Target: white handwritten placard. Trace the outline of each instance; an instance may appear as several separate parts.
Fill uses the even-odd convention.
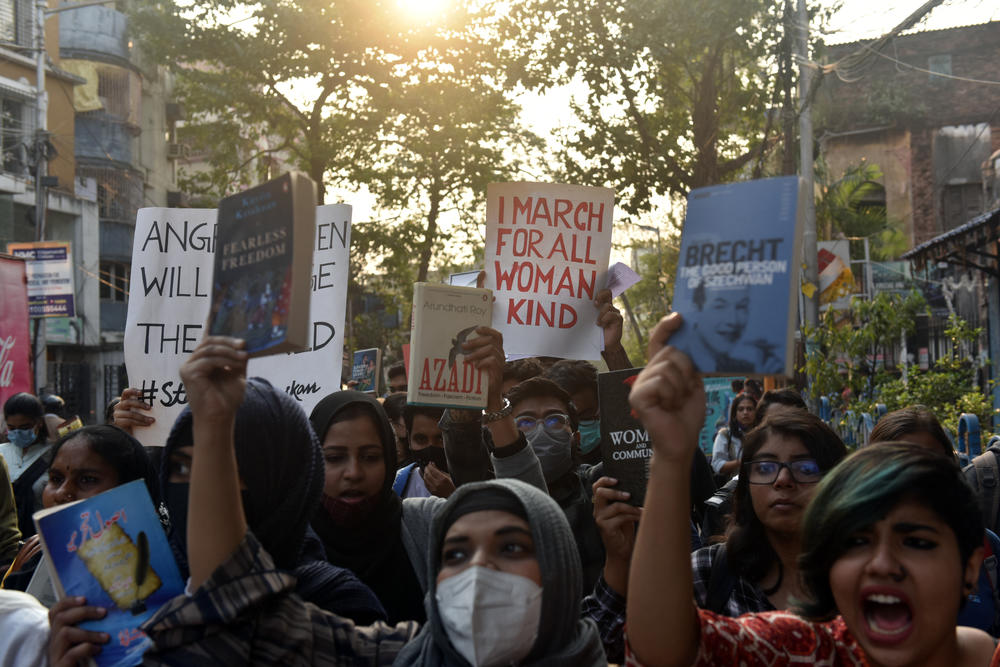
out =
[[[151,415],[157,420],[152,426],[135,430],[137,438],[147,446],[163,446],[174,421],[188,401],[178,374],[180,366],[201,340],[210,305],[215,239],[216,209],[143,208],[137,213],[124,350],[130,386],[140,389],[142,399],[154,406]],[[299,400],[307,414],[321,398],[339,389],[343,346],[352,207],[344,204],[318,206],[311,284],[311,334],[309,350],[251,359],[247,375],[263,377]]]
[[[494,327],[503,333],[505,351],[511,355],[528,356],[540,355],[589,360],[600,359],[603,339],[601,329],[596,325],[597,311],[593,303],[597,293],[605,284],[611,246],[614,199],[614,191],[606,188],[540,183],[506,183],[488,185],[485,261],[486,286],[495,291]]]

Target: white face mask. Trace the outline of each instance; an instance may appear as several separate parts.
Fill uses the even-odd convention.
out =
[[[518,663],[528,655],[533,646],[538,633],[543,589],[528,578],[479,566],[472,566],[437,585],[436,596],[440,617],[446,633],[456,651],[475,667],[496,667]]]

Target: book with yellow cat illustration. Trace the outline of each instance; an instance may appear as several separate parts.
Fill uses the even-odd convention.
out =
[[[89,604],[106,608],[108,613],[102,620],[80,623],[81,628],[109,633],[111,639],[90,662],[101,667],[115,667],[139,664],[150,641],[139,628],[160,606],[185,589],[162,527],[144,482],[137,480],[84,500],[35,512],[34,518],[58,597],[84,596]]]

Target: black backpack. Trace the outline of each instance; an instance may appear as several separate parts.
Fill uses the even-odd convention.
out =
[[[1000,466],[998,459],[1000,452],[1000,446],[994,445],[975,458],[962,470],[966,480],[974,490],[979,499],[985,526],[995,533],[999,533],[997,523],[1000,500]]]

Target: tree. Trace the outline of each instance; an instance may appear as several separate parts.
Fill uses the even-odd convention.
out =
[[[566,179],[611,184],[618,190],[623,208],[631,215],[647,209],[654,194],[686,194],[690,189],[733,179],[739,174],[760,175],[766,152],[774,144],[778,130],[768,109],[780,106],[782,97],[775,82],[791,87],[791,78],[775,77],[783,35],[784,4],[760,0],[719,0],[715,2],[691,2],[687,0],[523,0],[512,8],[505,25],[511,79],[534,89],[581,79],[587,86],[586,101],[574,108],[583,128],[570,132],[561,162]]]
[[[253,3],[236,0],[210,0],[194,3],[166,0],[160,3],[139,3],[131,19],[152,58],[171,65],[178,74],[177,97],[200,130],[196,135],[210,156],[211,170],[192,181],[216,197],[258,179],[258,157],[282,155],[317,182],[322,202],[325,182],[345,180],[356,162],[378,151],[379,128],[391,112],[384,100],[398,82],[394,76],[400,64],[414,61],[422,51],[447,42],[449,31],[470,19],[464,11],[449,12],[440,24],[418,21],[398,11],[392,3],[346,0],[331,3],[320,0],[263,0]]]
[[[990,429],[991,401],[976,387],[976,368],[969,360],[969,348],[980,336],[982,330],[971,327],[955,315],[950,316],[946,334],[952,341],[951,352],[938,359],[932,368],[925,371],[909,366],[906,379],[879,362],[898,346],[902,337],[914,332],[916,316],[927,308],[924,298],[915,291],[906,296],[880,292],[871,302],[854,297],[846,314],[828,309],[816,329],[806,329],[806,361],[803,368],[810,380],[810,390],[814,399],[825,395],[841,413],[874,413],[876,404],[884,404],[889,411],[912,405],[923,405],[931,409],[954,434],[960,412],[976,413],[984,430]]]
[[[442,216],[453,212],[453,219],[474,242],[481,222],[487,183],[512,179],[517,170],[520,157],[540,147],[540,140],[520,125],[519,108],[497,84],[498,74],[487,55],[489,47],[473,32],[453,33],[446,43],[420,53],[413,62],[397,66],[394,76],[398,83],[385,98],[386,107],[392,111],[379,136],[380,151],[357,163],[351,179],[367,184],[384,208],[415,212],[423,218],[422,240],[411,250],[416,250],[416,282],[427,281],[431,258],[439,241]]]

